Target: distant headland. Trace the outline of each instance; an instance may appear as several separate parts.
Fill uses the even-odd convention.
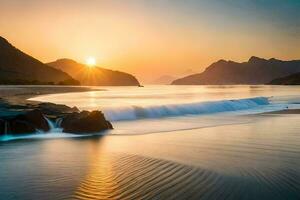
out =
[[[300,60],[284,61],[273,58],[269,59],[269,60],[252,56],[247,62],[237,63],[239,62],[220,60],[210,65],[204,72],[184,77],[176,80],[171,83],[174,85],[214,85],[237,84],[268,84],[274,79],[290,75],[295,73],[300,72]]]

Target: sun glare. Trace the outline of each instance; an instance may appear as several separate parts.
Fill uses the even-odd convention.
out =
[[[86,60],[86,64],[90,67],[94,67],[96,64],[96,59],[93,57],[88,57]]]

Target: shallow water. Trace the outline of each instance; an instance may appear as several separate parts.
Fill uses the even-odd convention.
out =
[[[206,114],[255,108],[256,106],[269,104],[265,101],[269,99],[270,103],[274,102],[283,104],[290,103],[289,101],[294,101],[291,103],[300,103],[299,86],[172,86],[147,86],[142,88],[136,87],[93,87],[96,89],[102,89],[102,91],[96,91],[76,93],[56,94],[40,96],[31,99],[31,100],[52,102],[72,106],[76,106],[82,110],[92,110],[99,109],[103,111],[108,119],[113,121],[128,120],[134,120],[144,118],[157,118],[173,116],[180,116],[190,114]]]
[[[300,86],[231,86],[147,86],[143,88],[135,87],[95,87],[95,89],[103,89],[99,91],[46,95],[33,98],[30,100],[44,101],[75,106],[82,110],[92,110],[99,109],[103,111],[107,119],[112,121],[115,130],[109,132],[109,134],[141,134],[162,132],[180,130],[184,130],[228,124],[249,122],[247,120],[235,117],[233,116],[259,113],[284,109],[288,108],[300,108]]]
[[[228,125],[190,130],[142,135],[114,135],[99,137],[53,139],[47,140],[35,139],[6,142],[0,144],[0,196],[4,199],[134,199],[294,199],[300,199],[300,125],[300,117],[296,115],[283,116],[279,115],[270,116],[246,116],[251,119],[251,123]]]
[[[18,138],[9,136],[0,143],[0,199],[8,200],[13,199],[115,199],[286,199],[300,199],[300,115],[280,115],[252,114],[267,111],[282,109],[287,106],[297,108],[299,104],[299,87],[248,86],[206,87],[166,87],[151,86],[143,88],[118,87],[96,92],[91,97],[89,92],[41,96],[39,100],[75,105],[82,109],[104,108],[105,112],[117,111],[134,106],[139,106],[145,109],[155,106],[189,105],[194,102],[210,111],[193,114],[184,114],[172,116],[139,117],[141,118],[112,121],[116,130],[83,137],[62,133],[57,127],[47,134],[43,133]],[[263,98],[268,98],[267,103],[257,104],[244,99]],[[234,99],[233,103],[242,102],[243,106],[228,105],[228,101]],[[211,112],[211,102],[220,108],[217,112]],[[178,95],[174,92],[178,88]],[[154,99],[147,92],[153,95]]]

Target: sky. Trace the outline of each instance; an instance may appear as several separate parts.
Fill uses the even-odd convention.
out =
[[[253,55],[266,58],[277,58],[287,60],[300,59],[300,0],[294,0],[61,0],[57,1],[51,0],[0,0],[0,36],[4,37],[10,41],[13,45],[43,62],[50,62],[60,58],[70,58],[84,63],[87,57],[95,57],[99,66],[111,69],[124,71],[136,75],[141,82],[150,82],[163,75],[182,76],[192,72],[201,72],[212,63],[220,59],[239,61],[246,61]]]

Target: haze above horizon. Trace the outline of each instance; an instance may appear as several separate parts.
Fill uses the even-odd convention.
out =
[[[274,57],[285,60],[300,59],[300,12],[300,1],[294,0],[247,0],[243,1],[231,0],[192,0],[178,1],[156,0],[152,1],[140,0],[130,0],[126,1],[116,0],[92,0],[88,1],[76,0],[46,1],[30,0],[26,1],[18,0],[0,0],[0,35],[8,39],[11,43],[25,52],[44,62],[49,62],[61,58],[70,58],[85,63],[86,58],[92,55],[97,59],[97,65],[105,68],[122,70],[136,75],[140,79],[146,83],[162,75],[183,75],[187,70],[200,71],[212,63],[220,59],[244,61],[253,55],[266,58]]]

